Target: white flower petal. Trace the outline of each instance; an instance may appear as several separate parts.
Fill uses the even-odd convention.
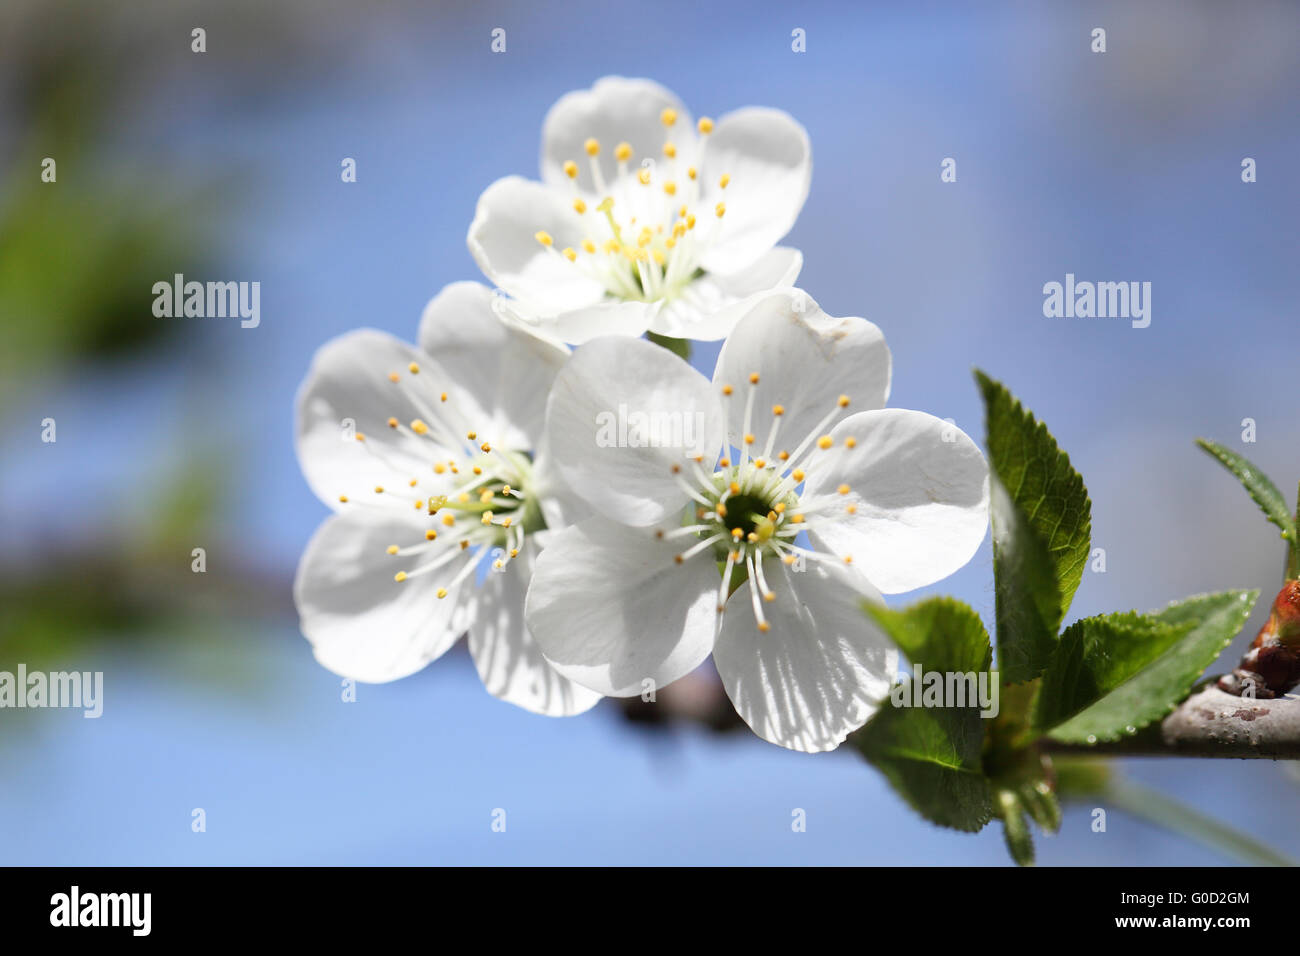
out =
[[[730,274],[744,268],[773,247],[793,226],[808,194],[811,178],[811,148],[806,130],[789,115],[776,109],[750,107],[724,115],[702,146],[699,176],[704,190],[700,207],[711,211],[719,201],[727,204],[717,237],[700,262],[706,271]],[[718,185],[723,174],[729,177],[729,185],[723,190]]]
[[[567,357],[567,351],[500,318],[496,312],[501,297],[477,282],[458,282],[447,286],[425,307],[419,330],[419,343],[466,396],[472,399],[459,412],[478,433],[501,447],[519,450],[533,449],[541,437],[547,396],[556,373]]]
[[[844,416],[855,410],[881,408],[889,397],[891,356],[880,329],[863,318],[831,318],[803,291],[795,289],[754,296],[747,300],[747,314],[741,318],[720,352],[714,379],[716,386],[733,385],[734,393],[727,401],[729,442],[737,446],[743,436],[747,393],[755,391],[751,429],[762,449],[773,421],[773,406],[783,406],[775,448],[794,452],[799,443],[818,426],[828,414],[836,411],[841,394],[851,399]],[[750,375],[756,372],[761,376],[757,386],[750,386]]]
[[[553,337],[566,343],[581,344],[599,336],[618,335],[634,338],[641,336],[649,326],[656,311],[656,304],[646,302],[606,300],[596,304],[562,313],[540,320],[537,324]]]
[[[655,313],[649,329],[657,334],[700,341],[712,341],[726,337],[750,308],[744,299],[754,294],[792,286],[802,268],[802,255],[797,249],[777,246],[741,272],[723,276],[707,273],[688,285],[679,296],[665,302]]]
[[[447,651],[471,622],[471,610],[464,600],[464,586],[440,601],[435,593],[439,582],[451,579],[464,559],[457,557],[444,571],[396,582],[395,573],[413,567],[413,559],[386,554],[389,545],[408,546],[424,541],[424,532],[418,523],[378,515],[357,513],[331,516],[322,524],[305,550],[297,571],[293,592],[303,630],[320,664],[340,675],[368,682],[388,682],[414,673]]]
[[[881,601],[878,593],[862,576],[833,565],[810,564],[805,572],[794,572],[780,562],[768,562],[763,571],[777,599],[762,606],[771,630],[759,631],[749,605],[748,584],[730,598],[714,651],[714,663],[736,711],[761,738],[789,749],[811,752],[832,750],[871,717],[888,693],[897,671],[898,655],[890,641],[863,609],[864,600]]]
[[[533,561],[533,546],[529,546],[500,571],[490,570],[475,595],[475,616],[469,632],[468,645],[480,677],[488,691],[497,697],[529,711],[547,716],[572,716],[589,710],[602,696],[561,676],[545,659],[524,622],[524,604]]]
[[[576,181],[578,188],[589,194],[594,192],[588,157],[583,146],[588,139],[596,139],[601,149],[597,159],[606,183],[612,183],[619,169],[614,153],[618,143],[626,141],[633,149],[632,164],[639,164],[644,157],[662,159],[664,141],[671,139],[678,148],[679,155],[688,155],[694,144],[693,122],[688,111],[673,93],[651,80],[611,76],[600,79],[591,89],[568,92],[552,106],[543,123],[541,159],[542,180],[550,185],[571,188],[563,168],[566,161],[576,162],[579,172]],[[670,131],[662,125],[661,116],[665,109],[673,109],[678,117]]]
[[[838,512],[838,521],[818,523],[812,539],[839,557],[852,556],[853,564],[885,593],[897,593],[925,586],[948,576],[967,563],[981,544],[988,526],[989,486],[987,463],[976,444],[954,425],[920,411],[890,409],[860,412],[845,419],[831,432],[835,448],[818,454],[809,465],[805,496],[834,495],[841,484],[849,485],[849,493],[839,497],[857,513]],[[845,440],[852,436],[857,445],[847,448]]]
[[[716,599],[720,581],[713,554],[707,549],[678,565],[673,559],[682,549],[671,541],[657,539],[652,530],[626,527],[598,516],[552,535],[537,561],[526,603],[526,621],[548,660],[562,675],[607,696],[632,696],[663,687],[695,669],[710,653],[716,618]]]
[[[711,468],[721,446],[724,431],[722,409],[708,380],[675,355],[645,340],[605,336],[579,347],[558,374],[547,407],[547,438],[554,463],[565,481],[593,507],[614,520],[634,525],[648,525],[680,512],[688,499],[672,469],[676,466],[689,474],[694,456],[704,456],[706,468]]]
[[[317,351],[296,399],[296,445],[299,462],[309,486],[325,504],[339,511],[341,494],[356,500],[365,495],[384,504],[388,499],[374,499],[374,487],[393,487],[427,471],[434,457],[447,457],[430,441],[422,446],[389,429],[386,421],[393,416],[405,425],[426,414],[413,402],[411,392],[392,383],[388,377],[393,371],[405,375],[411,362],[428,365],[428,357],[388,334],[364,328],[329,341]],[[364,443],[348,436],[357,433],[364,435]]]
[[[578,248],[585,237],[580,219],[562,193],[542,184],[512,176],[496,181],[481,195],[467,239],[471,254],[483,272],[493,283],[518,300],[521,308],[538,315],[553,315],[569,310],[587,307],[601,301],[606,293],[602,283],[587,276],[560,253],[564,247]],[[540,232],[549,233],[554,245],[544,247],[535,236]]]

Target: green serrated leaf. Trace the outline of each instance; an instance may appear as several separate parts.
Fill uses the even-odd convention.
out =
[[[1054,728],[1075,717],[1135,675],[1167,650],[1193,626],[1190,622],[1177,626],[1166,624],[1151,616],[1129,612],[1082,619],[1069,626],[1061,636],[1059,644],[1046,669],[1035,701],[1033,723],[1040,730]]]
[[[1090,551],[1091,506],[1085,485],[1044,424],[1040,423],[999,383],[977,370],[976,377],[986,406],[987,444],[992,471],[992,507],[994,566],[999,663],[1004,682],[1017,683],[1033,679],[1043,670],[1055,648],[1062,620],[1080,583]]]
[[[1167,715],[1186,696],[1198,678],[1243,627],[1258,596],[1258,591],[1231,591],[1189,598],[1151,615],[1118,615],[1082,620],[1067,630],[1042,682],[1035,710],[1036,722],[1054,739],[1075,744],[1115,740]]]
[[[1243,456],[1215,442],[1205,439],[1197,439],[1197,445],[1214,457],[1237,478],[1268,519],[1282,531],[1282,536],[1289,542],[1293,555],[1297,545],[1296,517],[1291,514],[1288,504],[1275,484],[1256,466]]]
[[[939,825],[972,832],[981,829],[993,816],[991,797],[981,764],[984,729],[978,706],[930,708],[892,706],[901,693],[891,696],[874,718],[851,739],[864,756],[885,775],[897,792],[922,816]],[[961,602],[946,598],[933,598],[899,612],[870,604],[867,610],[913,662],[928,671],[963,672],[987,671],[992,660],[988,635],[976,611]]]

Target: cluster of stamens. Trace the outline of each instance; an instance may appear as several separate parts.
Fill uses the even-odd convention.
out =
[[[422,416],[406,422],[390,416],[384,424],[401,438],[396,447],[404,459],[399,461],[382,443],[370,441],[359,431],[355,439],[394,475],[410,470],[409,460],[426,461],[429,471],[412,476],[396,487],[376,485],[370,495],[355,496],[339,495],[339,501],[352,507],[412,508],[427,527],[418,541],[388,544],[385,552],[408,563],[393,576],[398,583],[441,571],[473,548],[470,558],[436,588],[436,596],[443,600],[491,557],[493,570],[500,571],[521,554],[527,534],[545,526],[535,496],[530,494],[532,465],[529,453],[499,448],[475,429],[449,393],[430,386],[417,363],[411,363],[403,373],[393,371],[387,377]]]
[[[717,234],[727,207],[720,200],[707,210],[696,213],[703,191],[699,171],[690,157],[681,154],[671,137],[678,118],[675,110],[665,109],[660,116],[666,133],[662,158],[632,171],[633,149],[628,142],[619,142],[614,151],[618,172],[615,182],[607,185],[598,161],[603,145],[596,139],[587,139],[584,145],[597,202],[590,204],[578,188],[579,164],[574,160],[565,161],[564,170],[573,187],[573,211],[580,219],[585,236],[577,247],[556,248],[553,236],[541,230],[534,237],[544,247],[603,284],[609,294],[622,299],[648,302],[680,296],[699,273],[697,262]],[[706,137],[713,129],[713,120],[702,117],[696,127]],[[717,183],[724,191],[732,178],[724,173]]]
[[[742,568],[748,581],[755,620],[760,632],[770,630],[762,606],[777,599],[764,574],[764,560],[779,560],[790,566],[805,561],[851,564],[851,555],[839,559],[797,544],[798,536],[856,511],[856,504],[844,501],[851,489],[843,483],[832,492],[810,497],[804,493],[804,483],[816,457],[834,448],[834,440],[825,430],[850,405],[849,397],[843,395],[816,426],[787,450],[781,445],[781,424],[787,408],[774,404],[766,437],[760,446],[753,430],[756,416],[755,399],[760,375],[750,374],[744,416],[744,433],[738,449],[725,451],[710,473],[702,456],[692,459],[688,467],[676,464],[670,467],[680,486],[694,502],[687,510],[680,527],[654,532],[662,540],[694,539],[692,544],[674,557],[679,565],[705,550],[713,550],[722,571],[716,608],[720,616],[733,589],[734,573]],[[737,401],[733,385],[722,385],[722,394],[726,400]],[[851,435],[844,440],[845,447],[853,448],[857,442]]]

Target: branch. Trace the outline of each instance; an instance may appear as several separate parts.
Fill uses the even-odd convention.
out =
[[[1063,744],[1046,739],[1043,744],[1047,752],[1103,756],[1170,756],[1223,758],[1300,759],[1300,699],[1289,697],[1270,699],[1243,698],[1226,693],[1211,683],[1192,695],[1159,724],[1154,724],[1133,736],[1113,742],[1090,745]]]

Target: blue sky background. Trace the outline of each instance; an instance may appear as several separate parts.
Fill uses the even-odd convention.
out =
[[[972,366],[1004,380],[1052,429],[1090,486],[1095,546],[1107,548],[1107,574],[1086,574],[1071,616],[1158,605],[1187,594],[1241,586],[1277,591],[1281,547],[1248,498],[1192,444],[1202,434],[1244,451],[1288,489],[1300,476],[1295,299],[1300,12],[1292,5],[1104,4],[816,5],[660,3],[648,8],[575,1],[561,5],[394,5],[382,13],[325,5],[295,41],[237,29],[219,4],[185,7],[208,32],[208,53],[178,58],[174,73],[121,118],[114,160],[165,166],[223,183],[223,278],[262,282],[262,326],[244,331],[236,321],[180,319],[178,347],[105,368],[69,367],[40,380],[0,416],[0,521],[8,554],[88,535],[88,514],[67,503],[95,494],[94,526],[129,528],[148,508],[147,483],[198,439],[236,465],[208,560],[240,559],[287,583],[304,543],[326,513],[301,480],[292,451],[292,398],[314,350],[329,338],[363,324],[413,340],[422,305],[446,282],[479,276],[463,242],[479,191],[502,174],[536,175],[541,117],[559,95],[610,73],[650,76],[676,91],[698,117],[756,103],[786,109],[809,129],[815,158],[811,195],[787,242],[805,252],[801,283],[830,314],[867,316],[883,328],[895,358],[893,405],[924,409],[983,435]],[[233,608],[210,622],[219,639],[200,648],[165,638],[69,663],[106,672],[105,716],[96,722],[65,711],[30,715],[0,742],[0,860],[11,863],[1006,863],[999,825],[973,837],[937,830],[918,818],[853,754],[794,755],[747,736],[653,735],[628,727],[609,706],[565,722],[534,717],[488,697],[461,652],[398,684],[362,687],[356,704],[340,703],[338,679],[316,665],[293,620],[252,621]],[[1141,761],[1124,764],[1130,775],[1257,835],[1276,833],[1271,818],[1294,819],[1300,788],[1281,764]],[[1226,858],[1118,814],[1096,835],[1086,808],[1068,808],[1061,834],[1038,843],[1043,864],[1218,864]],[[1154,321],[1142,331],[1121,320],[1044,319],[1042,286],[1070,272],[1082,279],[1151,281]],[[987,543],[970,566],[931,591],[955,594],[992,619],[991,558]],[[256,61],[278,78],[264,90],[231,82]],[[33,444],[43,417],[59,420],[57,445]],[[340,183],[339,161],[355,157],[359,182]],[[1108,52],[1090,53],[1090,30],[1106,27]],[[1300,857],[1300,832],[1285,826],[1281,847]],[[507,29],[507,53],[489,52],[491,29]],[[190,833],[192,807],[207,810],[208,832]],[[1256,158],[1259,182],[1241,183],[1240,161]],[[956,158],[958,182],[940,183],[942,158]],[[808,810],[807,833],[790,832],[793,807]],[[1241,445],[1241,421],[1257,421],[1258,443]],[[790,51],[792,29],[807,31],[807,53]],[[507,833],[489,830],[496,807],[508,811]],[[163,40],[189,47],[187,20]],[[703,347],[695,362],[708,369],[717,348]]]

